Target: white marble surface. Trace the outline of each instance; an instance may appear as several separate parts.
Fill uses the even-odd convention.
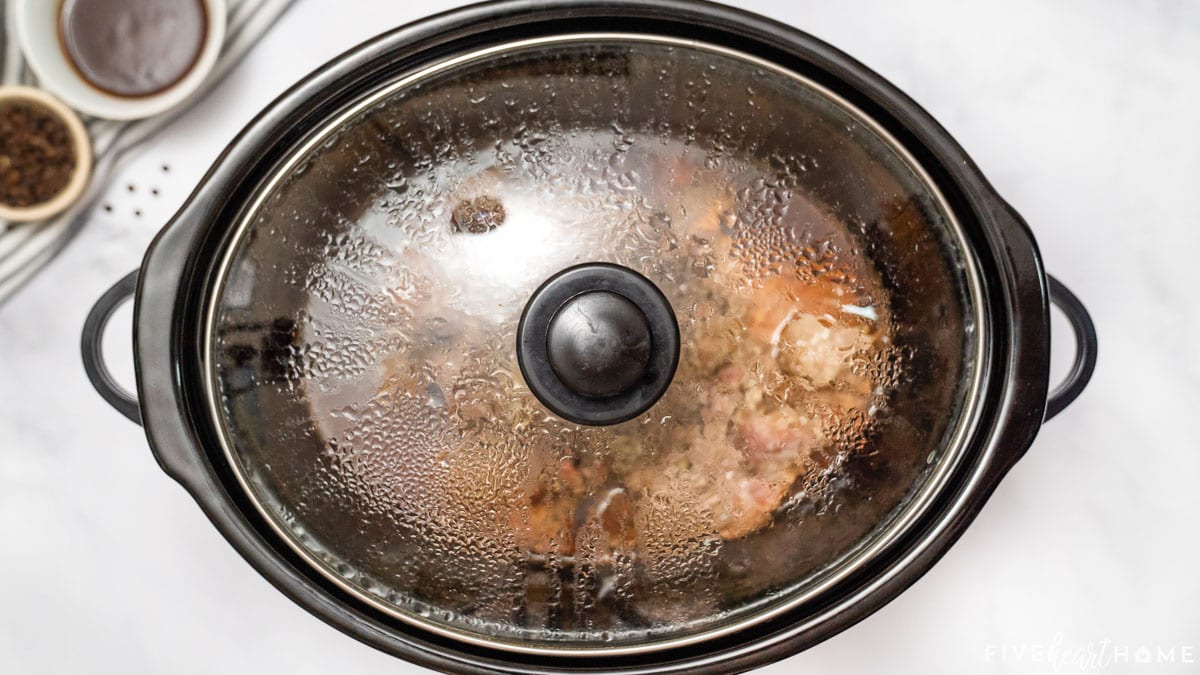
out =
[[[1050,424],[955,548],[911,590],[857,627],[763,672],[861,673],[1072,672],[1088,666],[1113,672],[1188,672],[1200,669],[1199,440],[1192,424],[1200,407],[1200,365],[1196,292],[1200,283],[1200,4],[1192,0],[969,1],[758,0],[743,5],[812,32],[851,53],[910,93],[952,132],[1035,229],[1049,269],[1079,293],[1095,314],[1101,337],[1101,362],[1091,387],[1073,407]],[[112,188],[113,214],[98,213],[79,241],[0,312],[0,673],[352,673],[421,671],[341,636],[276,593],[221,539],[187,495],[155,466],[141,431],[104,405],[86,382],[78,357],[77,339],[86,309],[104,288],[137,265],[144,247],[222,147],[259,108],[301,75],[344,49],[382,30],[456,3],[370,0],[299,0],[293,11],[214,95],[146,148]],[[109,353],[129,371],[126,311]],[[1088,647],[1109,657],[1089,664],[1068,660]],[[1150,664],[1135,664],[1136,648],[1154,649]],[[1055,343],[1061,362],[1070,351]]]

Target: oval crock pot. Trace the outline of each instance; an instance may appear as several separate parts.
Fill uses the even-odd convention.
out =
[[[172,222],[154,239],[139,270],[122,280],[98,301],[83,329],[84,367],[102,397],[133,421],[144,425],[152,450],[164,471],[187,489],[221,533],[273,585],[322,620],[378,649],[439,670],[479,672],[728,672],[748,669],[808,648],[861,620],[901,592],[934,564],[978,513],[998,482],[1029,447],[1042,423],[1056,415],[1082,392],[1096,363],[1096,335],[1085,308],[1066,288],[1043,272],[1036,244],[1026,224],[992,188],[954,140],[917,105],[873,72],[831,47],[797,30],[738,10],[694,1],[558,2],[507,1],[466,7],[403,27],[347,52],[281,96],[231,143]],[[491,641],[403,617],[325,571],[273,522],[230,459],[207,386],[210,326],[238,236],[264,184],[306,139],[378,91],[421,69],[469,54],[504,54],[510,45],[567,40],[604,42],[614,36],[733,55],[790,74],[837,100],[886,135],[938,191],[970,256],[980,325],[972,418],[964,423],[955,454],[919,512],[848,568],[803,599],[756,618],[691,638],[629,649],[597,643],[556,649]],[[536,399],[562,418],[583,424],[608,425],[628,420],[652,406],[669,386],[679,357],[679,335],[669,302],[651,281],[626,268],[604,263],[567,269],[543,283],[526,307],[513,351]],[[616,291],[618,298],[592,296],[590,308],[657,345],[653,355],[636,345],[614,359],[619,367],[597,376],[572,348],[588,353],[577,327],[556,328],[557,310],[582,290]],[[134,296],[137,397],[115,385],[99,354],[102,332],[116,306]],[[1076,363],[1063,384],[1049,390],[1050,302],[1064,310],[1076,335]],[[631,359],[652,376],[619,406],[592,405],[628,388],[629,374],[621,370]],[[482,211],[473,215],[480,233],[494,227]]]

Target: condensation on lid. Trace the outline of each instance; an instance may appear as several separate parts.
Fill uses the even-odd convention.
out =
[[[862,560],[918,511],[950,463],[972,399],[978,335],[973,270],[953,217],[922,170],[898,145],[845,102],[798,76],[724,49],[651,37],[594,35],[532,41],[457,59],[393,83],[319,132],[268,182],[228,251],[212,308],[208,360],[214,414],[233,466],[249,495],[287,541],[322,573],[378,609],[438,632],[507,649],[621,652],[657,648],[714,635],[796,605]],[[583,261],[621,264],[653,280],[674,308],[683,344],[675,380],[658,404],[630,422],[604,427],[578,426],[550,414],[526,388],[515,358],[515,330],[529,294],[554,273]]]

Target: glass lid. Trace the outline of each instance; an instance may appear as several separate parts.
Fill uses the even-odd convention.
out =
[[[982,319],[978,275],[953,215],[926,174],[891,137],[841,98],[792,72],[724,48],[651,36],[592,33],[525,41],[463,55],[405,75],[354,104],[298,146],[261,187],[230,241],[209,306],[205,365],[214,420],[237,479],[273,528],[320,574],[394,618],[470,642],[530,652],[617,653],[663,648],[724,633],[802,605],[890,542],[924,508],[953,464],[974,410]]]

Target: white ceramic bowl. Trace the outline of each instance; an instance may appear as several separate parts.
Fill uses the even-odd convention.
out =
[[[32,87],[4,86],[0,88],[0,107],[15,102],[25,102],[43,107],[60,118],[67,128],[71,136],[76,155],[76,166],[66,186],[50,200],[27,207],[14,207],[0,203],[0,219],[12,222],[27,222],[49,218],[65,210],[77,200],[83,192],[91,175],[92,163],[92,150],[89,134],[76,113],[56,98],[41,90]]]
[[[208,16],[207,34],[197,61],[184,77],[166,90],[146,97],[121,97],[106,93],[87,82],[70,63],[60,42],[58,21],[61,4],[60,0],[15,0],[11,6],[13,25],[17,39],[30,66],[39,79],[40,85],[80,112],[107,119],[126,120],[148,117],[163,112],[180,103],[199,87],[214,66],[224,40],[226,25],[226,0],[203,0]]]

